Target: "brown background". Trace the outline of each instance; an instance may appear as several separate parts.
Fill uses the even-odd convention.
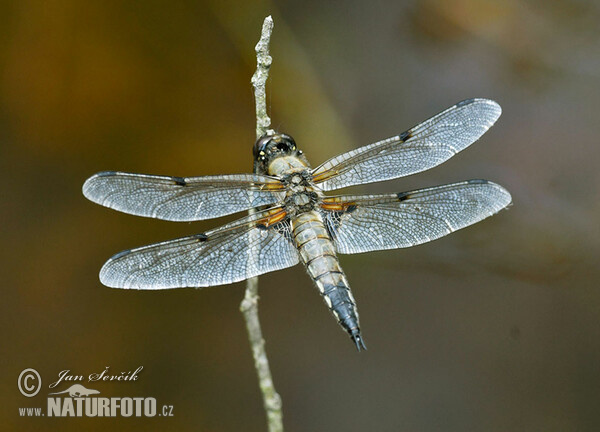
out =
[[[274,59],[268,90],[273,126],[294,136],[314,166],[336,154],[400,132],[460,100],[472,97],[489,97],[501,103],[505,114],[481,141],[442,166],[417,176],[355,189],[357,193],[398,191],[474,178],[487,178],[506,186],[513,193],[514,206],[491,219],[433,243],[409,249],[341,257],[357,299],[368,352],[359,354],[328,312],[301,266],[263,276],[260,281],[260,312],[275,380],[283,399],[286,431],[591,431],[599,429],[600,364],[599,175],[600,9],[593,1],[369,1],[236,2],[221,1],[133,2],[60,0],[43,2],[21,0],[1,3],[0,16],[0,146],[2,249],[1,429],[265,431],[265,421],[239,304],[246,284],[210,288],[149,292],[115,291],[100,285],[97,273],[106,258],[123,249],[204,231],[229,219],[178,224],[119,214],[86,201],[80,192],[83,181],[97,171],[111,170],[184,176],[250,172],[254,127],[253,99],[249,81],[255,66],[254,49],[263,17],[272,12],[276,24],[271,48]],[[173,419],[19,419],[16,407],[45,406],[47,387],[64,368],[83,376],[110,366],[112,372],[145,367],[138,382],[88,384],[106,396],[152,396],[175,407]],[[15,384],[21,369],[36,367],[45,383],[40,395],[30,399],[21,396]]]

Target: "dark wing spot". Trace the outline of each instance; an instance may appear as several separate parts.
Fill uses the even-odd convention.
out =
[[[413,136],[411,130],[409,130],[404,132],[399,136],[399,137],[402,142],[405,142]]]
[[[256,227],[257,228],[261,230],[267,230],[267,226],[264,224],[257,224]]]
[[[200,242],[208,240],[208,236],[206,234],[200,233],[201,234],[196,234],[194,237]]]
[[[410,193],[405,192],[401,192],[397,194],[397,196],[399,201],[403,201],[410,198]]]
[[[182,186],[186,186],[187,183],[186,182],[184,178],[180,177],[171,177],[171,180],[177,185]]]
[[[469,182],[467,183],[472,184],[486,184],[490,183],[486,180],[482,179],[472,179],[467,181]]]
[[[357,205],[352,204],[347,207],[345,211],[348,213],[352,213],[353,212],[357,209]]]

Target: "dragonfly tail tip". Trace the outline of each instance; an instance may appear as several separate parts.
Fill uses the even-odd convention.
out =
[[[358,351],[359,352],[362,350],[367,350],[367,348],[365,344],[363,339],[360,334],[356,334],[351,336],[355,344]]]

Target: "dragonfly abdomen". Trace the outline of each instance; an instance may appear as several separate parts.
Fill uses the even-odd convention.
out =
[[[347,280],[339,263],[334,246],[327,232],[320,214],[315,211],[311,211],[300,214],[292,222],[294,237],[302,260],[328,307],[340,324],[349,334],[355,343],[358,349],[366,348],[360,332],[359,319],[354,298]]]

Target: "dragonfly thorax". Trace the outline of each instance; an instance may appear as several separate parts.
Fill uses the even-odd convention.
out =
[[[309,190],[305,190],[301,191],[295,192],[292,191],[288,192],[285,202],[285,210],[288,215],[293,216],[306,212],[314,210],[317,205],[319,197],[316,192]]]
[[[306,169],[293,171],[286,174],[281,177],[282,183],[286,186],[287,194],[286,192],[285,204],[287,213],[293,215],[304,212],[313,210],[317,203],[319,196],[314,187],[311,173]]]

